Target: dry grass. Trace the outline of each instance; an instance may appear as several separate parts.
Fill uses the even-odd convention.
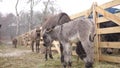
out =
[[[62,66],[60,62],[60,58],[58,54],[54,53],[54,55],[53,53],[54,59],[50,59],[47,61],[45,61],[44,56],[44,54],[29,52],[29,53],[22,54],[19,56],[10,56],[10,57],[8,56],[4,57],[0,57],[0,68],[62,68]],[[2,54],[9,52],[7,51],[12,52],[13,52],[17,50],[30,50],[30,48],[27,48],[23,46],[19,46],[17,49],[13,48],[11,47],[13,46],[0,45],[0,53],[4,53]],[[95,63],[94,65],[94,68],[120,68],[120,64],[116,64],[110,63],[103,62],[99,63]],[[72,68],[84,68],[84,63],[81,61],[77,62],[76,56],[73,56],[72,60],[73,60],[72,66],[73,64]]]

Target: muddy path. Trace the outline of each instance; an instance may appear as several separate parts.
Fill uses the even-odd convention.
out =
[[[20,48],[13,48],[12,45],[4,45],[4,47],[0,48],[0,57],[16,57],[24,55],[27,53],[31,53],[31,50],[29,49],[25,49],[24,47],[22,48],[18,47]]]

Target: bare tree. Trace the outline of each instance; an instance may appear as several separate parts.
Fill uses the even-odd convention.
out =
[[[52,14],[54,14],[56,12],[56,8],[53,6],[55,6],[54,3],[56,1],[48,0],[43,1],[41,0],[28,0],[27,3],[30,4],[30,15],[29,28],[29,32],[32,28],[33,30],[33,24],[35,24],[35,21],[33,17],[35,13],[33,10],[34,7],[42,1],[44,6],[43,13],[42,11],[42,16],[40,20],[41,20],[41,25],[43,23],[47,15]]]
[[[30,10],[30,19],[29,28],[29,32],[32,28],[31,25],[33,22],[33,10],[34,4],[34,0],[29,0],[31,1]]]
[[[48,7],[48,5],[50,1],[51,0],[49,0],[44,4],[45,6],[43,13],[45,17],[46,16]]]
[[[47,14],[48,5],[50,1],[51,0],[47,0],[49,1],[43,3],[45,7],[43,11],[42,21],[43,23],[45,19]]]
[[[55,14],[57,11],[55,3],[55,0],[54,1],[52,0],[46,0],[48,1],[44,1],[43,3],[45,7],[43,11],[42,21],[43,23],[47,15]]]
[[[30,19],[29,28],[29,32],[32,28],[32,26],[31,26],[33,23],[33,10],[34,6],[35,6],[42,0],[35,0],[37,1],[32,0],[28,0],[28,3],[30,3]]]
[[[17,22],[16,29],[16,35],[20,34],[19,33],[19,18],[18,7],[17,9],[19,1],[20,0],[17,0],[15,7],[16,13],[16,17],[17,15],[16,20],[16,24]]]

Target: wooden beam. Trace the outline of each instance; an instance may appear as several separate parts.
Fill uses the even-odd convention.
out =
[[[94,42],[95,40],[95,59],[96,57],[95,62],[99,62],[100,49],[99,48],[99,35],[97,31],[97,29],[99,26],[99,24],[97,24],[98,16],[98,14],[95,10],[96,5],[97,7],[97,3],[94,3],[93,6],[93,20],[96,25],[95,26],[96,36]]]
[[[120,33],[120,26],[115,26],[117,27],[111,27],[105,28],[97,29],[97,33],[99,34],[103,34],[114,33]]]
[[[119,5],[120,5],[120,0],[115,0],[108,2],[101,5],[100,7],[104,9],[111,7],[113,7]]]
[[[56,48],[54,47],[52,47],[51,50],[56,50],[58,52]]]
[[[101,23],[109,21],[111,20],[109,20],[104,17],[100,17],[99,16],[98,21],[97,23]],[[119,17],[120,17],[120,13],[115,13],[117,14],[113,14],[115,15]]]
[[[99,16],[98,21],[97,23],[101,23],[109,21],[111,20],[109,20],[104,17],[100,17]]]
[[[108,12],[101,8],[102,7],[97,6],[96,9],[97,12],[101,14],[106,18],[113,21],[114,22],[119,25],[120,25],[120,17],[115,16],[117,15],[113,15],[113,14]]]
[[[53,41],[53,43],[59,55],[60,55],[60,48],[59,45],[58,47],[59,43],[58,41]]]
[[[100,48],[120,48],[120,42],[100,42]]]
[[[111,56],[101,55],[100,55],[100,60],[105,61],[111,62],[120,63],[120,57]]]
[[[85,16],[89,10],[88,8],[88,10],[81,12],[75,14],[70,16],[71,19],[73,19],[83,16]]]

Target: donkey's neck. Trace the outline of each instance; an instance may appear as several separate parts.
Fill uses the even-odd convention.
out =
[[[50,32],[49,33],[49,34],[53,41],[54,40],[59,41],[60,32],[61,30],[61,26],[59,26],[61,25],[57,26]]]
[[[58,37],[59,29],[54,29],[54,30],[51,35],[52,39],[56,40],[57,41],[58,41]]]
[[[54,33],[53,31],[54,34],[54,36],[58,42],[60,39],[59,37],[62,35],[62,29],[63,25],[59,25],[54,28]]]

